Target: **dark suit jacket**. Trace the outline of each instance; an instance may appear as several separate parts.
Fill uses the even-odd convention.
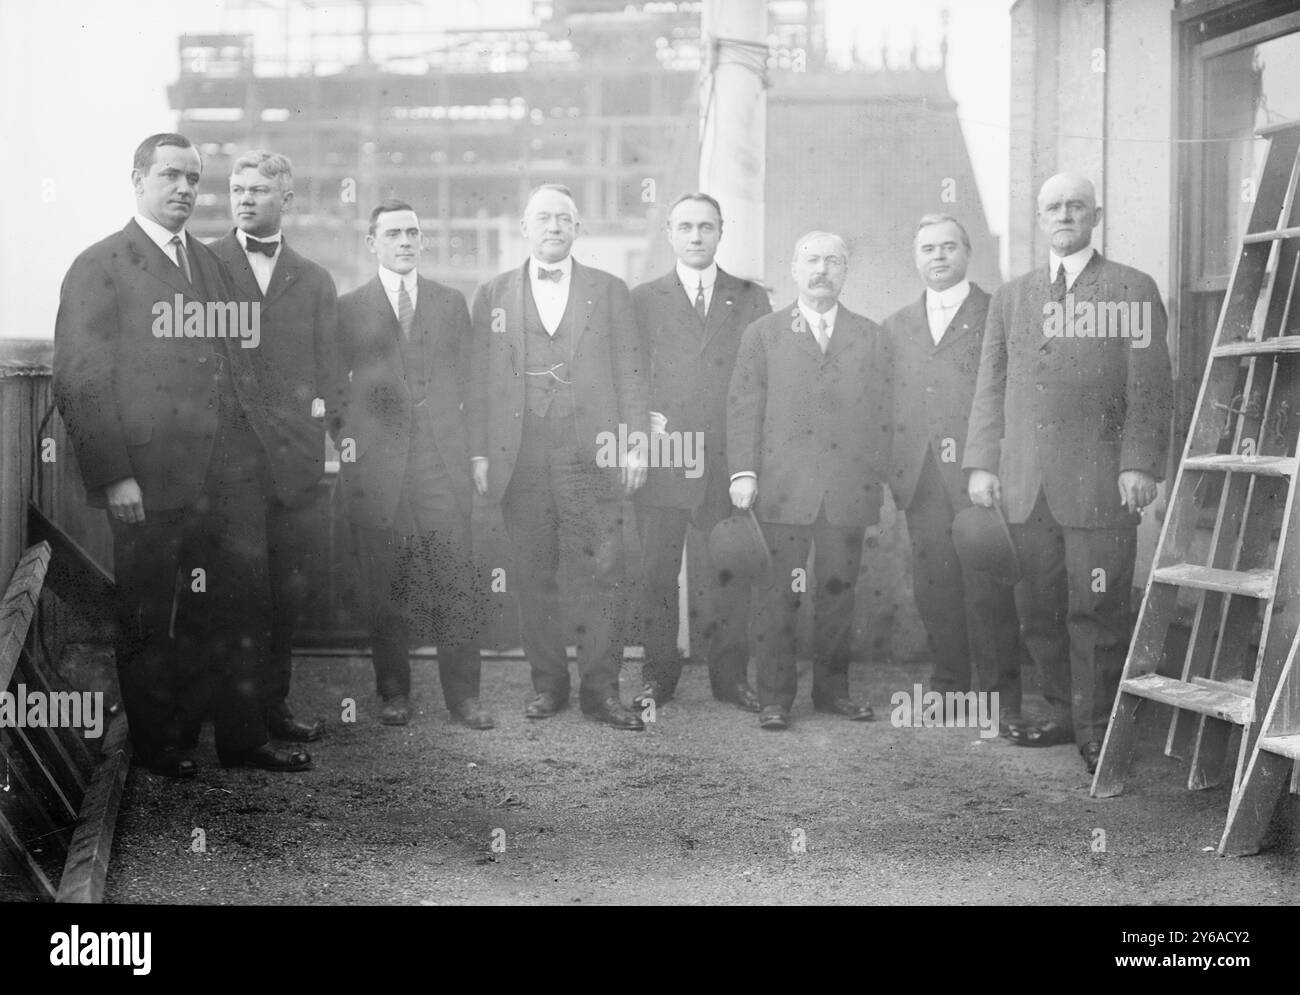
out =
[[[267,451],[276,496],[290,506],[307,500],[324,473],[325,418],[311,418],[312,399],[324,398],[328,414],[336,415],[340,404],[337,345],[337,296],[333,280],[324,268],[300,255],[285,241],[279,251],[265,297],[261,292],[245,252],[233,231],[210,245],[228,268],[240,300],[260,302],[260,345],[247,351],[255,378],[241,393],[246,405],[257,412],[252,419]]]
[[[124,228],[87,249],[75,259],[62,284],[55,332],[53,391],[68,429],[91,506],[105,507],[105,485],[133,476],[141,487],[145,511],[179,509],[199,497],[207,471],[218,421],[215,339],[181,337],[161,338],[153,336],[157,302],[172,307],[177,293],[187,302],[204,303],[175,265],[132,219]],[[187,239],[189,260],[212,300],[231,300],[234,292],[224,266],[210,249],[192,237]],[[245,352],[236,340],[229,343],[234,358]]]
[[[635,495],[639,504],[693,510],[697,526],[708,528],[730,513],[729,476],[725,455],[727,394],[742,333],[749,324],[772,311],[765,291],[756,284],[731,276],[719,268],[704,330],[674,268],[667,275],[633,289],[631,297],[649,373],[649,409],[666,415],[668,432],[703,434],[702,476],[688,478],[685,467],[651,467],[646,483]]]
[[[1128,302],[1151,305],[1150,343],[1144,348],[1134,348],[1132,338],[1067,338],[1045,334],[1044,304],[1052,299],[1046,265],[998,288],[991,301],[963,465],[965,469],[983,469],[999,475],[1006,515],[1011,523],[1026,521],[1042,488],[1054,518],[1064,526],[1088,528],[1135,526],[1140,516],[1127,512],[1120,502],[1116,479],[1122,470],[1140,470],[1163,480],[1169,440],[1172,390],[1164,308],[1153,279],[1138,270],[1102,258],[1098,252],[1086,266],[1071,289],[1075,304]]]
[[[910,507],[921,472],[931,450],[956,511],[969,505],[966,477],[961,468],[969,417],[979,366],[990,296],[972,282],[968,296],[956,312],[937,346],[930,335],[926,306],[926,295],[887,318],[883,325],[892,347],[894,366],[894,427],[890,484],[898,507]],[[947,451],[953,454],[951,461],[943,460]]]
[[[628,290],[623,281],[606,272],[573,261],[570,302],[581,311],[574,318],[576,337],[570,370],[573,383],[574,419],[578,441],[595,465],[603,431],[617,434],[622,423],[626,433],[649,431],[645,368]],[[489,458],[488,492],[485,498],[490,504],[499,501],[511,478],[520,446],[525,397],[524,295],[527,279],[525,265],[500,274],[477,289],[472,306],[473,342],[472,388],[466,402],[472,455]],[[604,474],[610,498],[620,494],[618,467],[610,467]]]
[[[892,411],[892,365],[888,340],[878,324],[847,310],[841,302],[828,351],[824,356],[795,303],[751,324],[744,333],[730,387],[727,428],[730,472],[755,471],[757,475],[757,515],[760,521],[804,525],[814,523],[823,504],[830,525],[864,527],[878,522],[889,452]]]
[[[341,370],[350,376],[341,417],[340,448],[350,440],[355,447],[355,462],[341,462],[342,481],[351,520],[366,527],[392,527],[405,474],[412,430],[413,406],[422,401],[428,405],[434,429],[437,452],[447,472],[455,502],[468,517],[472,508],[472,481],[462,405],[465,382],[465,350],[470,331],[468,312],[463,296],[452,288],[419,276],[413,334],[422,341],[431,384],[427,398],[412,397],[401,353],[401,328],[379,277],[338,298]]]

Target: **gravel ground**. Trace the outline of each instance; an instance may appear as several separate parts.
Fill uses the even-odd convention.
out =
[[[527,667],[515,661],[484,664],[484,701],[497,712],[497,729],[479,733],[450,723],[431,661],[414,664],[413,722],[403,729],[380,726],[369,658],[298,659],[293,700],[299,716],[329,716],[328,737],[311,747],[316,767],[301,775],[222,770],[206,729],[198,779],[177,783],[134,768],[128,783],[109,873],[108,902],[198,904],[608,904],[617,903],[1142,904],[1293,904],[1300,900],[1300,801],[1289,795],[1271,826],[1270,849],[1254,858],[1222,859],[1214,854],[1227,810],[1228,788],[1187,793],[1183,766],[1161,755],[1155,729],[1143,740],[1124,795],[1100,801],[1087,796],[1089,779],[1072,745],[1034,751],[979,737],[975,730],[894,728],[888,723],[890,694],[924,679],[925,666],[856,666],[851,685],[875,704],[878,720],[868,725],[813,713],[807,697],[811,674],[803,664],[792,729],[785,734],[759,731],[755,716],[712,700],[702,667],[688,666],[677,699],[661,707],[646,733],[619,732],[586,720],[575,707],[541,723],[524,719],[521,706],[530,688]],[[639,667],[624,668],[623,698],[630,701]],[[357,701],[356,722],[340,722],[342,699]]]

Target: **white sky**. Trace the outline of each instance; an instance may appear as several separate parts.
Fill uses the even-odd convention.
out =
[[[7,148],[0,160],[0,179],[7,196],[0,200],[0,336],[51,337],[60,281],[77,252],[123,226],[135,208],[129,182],[130,156],[141,137],[177,126],[164,92],[178,73],[177,37],[181,32],[219,29],[225,2],[213,0],[0,0],[0,130]],[[1009,0],[835,0],[825,0],[833,55],[846,56],[854,42],[874,61],[883,41],[904,60],[915,35],[922,42],[922,61],[935,58],[941,8],[951,8],[949,74],[990,226],[999,236],[1005,232],[1007,213],[1007,124],[1009,116]],[[521,23],[531,9],[530,0],[434,0],[458,26]]]

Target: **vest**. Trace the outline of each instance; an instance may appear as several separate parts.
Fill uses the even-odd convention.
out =
[[[569,302],[554,336],[548,335],[535,304],[529,281],[524,287],[525,405],[529,412],[538,417],[570,417],[574,411],[570,363],[576,335],[573,325],[573,294],[571,277]]]

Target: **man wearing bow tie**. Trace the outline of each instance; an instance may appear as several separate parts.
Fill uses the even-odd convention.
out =
[[[467,402],[476,489],[490,503],[499,503],[515,556],[512,590],[517,595],[525,650],[531,665],[534,689],[524,714],[533,719],[548,718],[569,704],[570,682],[558,574],[562,555],[573,555],[580,617],[577,649],[582,709],[589,717],[623,730],[642,730],[641,718],[621,704],[618,687],[622,658],[624,501],[645,481],[645,454],[620,451],[613,466],[600,456],[612,448],[611,441],[649,432],[644,365],[627,286],[617,276],[577,263],[569,253],[579,230],[578,211],[568,188],[548,183],[533,190],[525,204],[521,227],[532,253],[524,265],[500,275],[477,289],[472,308],[474,343],[473,385]]]
[[[988,506],[1002,502],[1022,568],[1021,615],[1026,646],[1040,668],[1051,715],[1046,721],[1013,726],[1008,735],[1019,745],[1037,747],[1076,742],[1089,773],[1095,770],[1131,634],[1129,603],[1141,511],[1155,500],[1168,451],[1172,394],[1164,308],[1155,282],[1142,272],[1102,257],[1090,244],[1101,214],[1091,182],[1077,174],[1063,173],[1046,180],[1038,196],[1038,224],[1050,242],[1049,263],[1000,287],[991,300],[963,463],[971,502]],[[1064,306],[1103,313],[1112,305],[1134,305],[1151,316],[1145,336],[1103,334],[1084,337],[1057,336],[1050,316]]]
[[[259,422],[269,458],[270,484],[266,520],[271,593],[271,631],[263,673],[263,694],[271,736],[288,741],[314,741],[323,734],[324,721],[302,722],[294,718],[288,702],[292,669],[291,654],[295,615],[300,605],[314,543],[300,532],[304,509],[319,498],[319,484],[324,472],[326,406],[332,416],[337,412],[337,297],[333,280],[324,268],[300,255],[287,242],[281,228],[282,216],[294,199],[292,164],[284,155],[253,149],[233,162],[229,188],[235,229],[211,245],[231,273],[240,298],[260,305],[261,341],[249,354],[255,375],[249,400],[259,408]]]
[[[416,211],[406,202],[390,198],[372,210],[366,246],[376,259],[379,269],[374,279],[339,298],[342,370],[350,376],[340,430],[342,480],[349,516],[354,524],[369,610],[372,651],[383,725],[406,725],[411,712],[409,652],[413,638],[436,644],[443,698],[454,720],[476,730],[492,729],[495,721],[479,700],[481,662],[477,640],[484,601],[471,551],[472,482],[462,403],[467,380],[468,310],[461,292],[417,274],[423,239]]]
[[[794,303],[752,323],[743,334],[730,389],[727,413],[727,452],[731,471],[730,496],[736,508],[754,508],[771,552],[774,582],[763,592],[755,640],[761,729],[786,730],[797,690],[796,633],[799,605],[808,592],[813,594],[814,633],[812,698],[815,709],[861,722],[874,718],[870,704],[850,698],[848,679],[852,646],[855,593],[865,528],[878,522],[889,451],[892,411],[890,346],[879,325],[837,303],[847,275],[848,252],[842,237],[815,230],[797,241],[791,271],[800,294]],[[814,546],[815,592],[803,571]]]
[[[884,320],[894,356],[894,424],[891,486],[897,506],[905,511],[912,552],[914,601],[926,630],[934,664],[932,688],[941,693],[971,691],[974,676],[980,691],[998,693],[999,715],[1006,726],[1020,711],[1020,636],[1012,588],[977,573],[965,576],[952,541],[953,517],[969,503],[961,462],[988,310],[989,294],[966,278],[970,249],[968,234],[955,217],[928,214],[920,220],[914,240],[914,261],[926,288],[921,298]]]
[[[203,163],[196,148],[181,134],[159,134],[148,137],[136,150],[131,174],[136,196],[136,215],[125,228],[78,255],[63,282],[55,332],[54,387],[91,505],[107,509],[113,536],[117,622],[116,664],[137,758],[147,768],[170,777],[190,777],[197,771],[188,750],[194,745],[206,699],[206,677],[215,679],[212,705],[218,755],[223,765],[291,771],[311,766],[305,751],[277,751],[269,745],[265,714],[257,692],[260,655],[266,629],[265,496],[267,466],[252,372],[243,342],[219,336],[200,315],[196,335],[171,335],[162,320],[182,300],[184,310],[234,298],[229,273],[212,250],[188,236],[184,226],[193,210]]]
[[[683,668],[675,646],[678,627],[678,577],[688,523],[706,531],[731,512],[725,445],[726,396],[742,332],[751,323],[771,311],[766,293],[760,286],[728,274],[714,262],[723,227],[720,204],[706,193],[684,194],[670,207],[666,233],[677,259],[672,271],[631,291],[649,377],[652,429],[700,441],[692,450],[697,466],[650,467],[646,484],[636,493],[636,516],[643,561],[639,627],[645,654],[638,704],[652,699],[660,703],[672,698]],[[709,603],[708,666],[714,697],[757,712],[759,701],[748,680],[749,584],[711,571],[692,585],[705,593]]]

